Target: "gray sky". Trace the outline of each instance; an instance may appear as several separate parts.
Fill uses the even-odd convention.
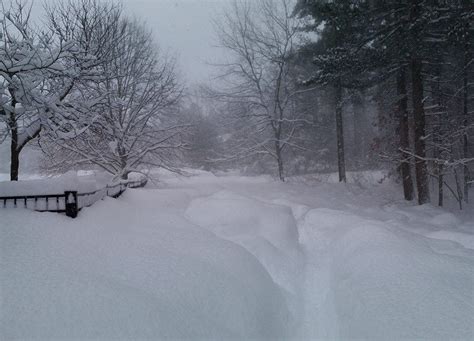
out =
[[[199,82],[206,82],[214,68],[205,64],[216,59],[223,53],[220,49],[211,47],[216,43],[211,20],[216,14],[220,13],[230,0],[122,0],[126,13],[146,21],[149,27],[153,30],[156,40],[161,47],[176,52],[179,58],[179,66],[183,77],[188,83]]]
[[[223,54],[222,50],[214,47],[216,43],[213,29],[212,20],[217,14],[221,13],[231,0],[103,0],[107,1],[115,1],[123,3],[126,14],[144,21],[153,32],[159,46],[164,49],[176,54],[178,58],[178,67],[184,81],[189,84],[208,81],[212,72],[215,71],[213,67],[206,64],[206,62],[217,61]],[[33,0],[33,16],[41,17],[43,4],[62,0]]]

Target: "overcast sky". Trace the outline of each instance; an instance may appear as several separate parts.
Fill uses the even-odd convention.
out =
[[[188,82],[204,82],[208,80],[213,68],[205,63],[216,59],[223,52],[219,49],[212,46],[216,43],[211,19],[223,10],[230,0],[122,0],[126,13],[145,20],[153,31],[157,41],[162,47],[170,49],[178,54],[181,73]]]
[[[153,32],[157,42],[163,49],[167,49],[178,56],[178,64],[180,72],[185,81],[189,84],[209,81],[211,73],[215,71],[213,67],[208,65],[207,62],[217,61],[222,54],[222,50],[215,47],[216,43],[212,22],[212,18],[221,13],[231,0],[109,0],[123,3],[125,13],[131,16],[145,21]],[[62,0],[31,0],[34,4],[33,9],[33,16],[41,17],[44,2],[53,2]]]

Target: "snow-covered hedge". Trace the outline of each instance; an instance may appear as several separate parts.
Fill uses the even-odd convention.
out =
[[[74,171],[72,171],[63,175],[35,180],[11,181],[0,182],[0,197],[7,196],[41,195],[47,195],[60,194],[66,191],[91,192],[104,187],[112,180],[112,177],[104,173],[94,173],[86,175],[81,175]]]
[[[0,200],[1,207],[6,208],[22,207],[32,209],[39,211],[64,211],[66,208],[66,202],[65,191],[74,191],[78,193],[77,198],[77,208],[80,209],[91,205],[107,196],[116,197],[122,193],[128,187],[140,187],[146,183],[146,178],[135,176],[133,180],[127,181],[114,181],[111,175],[105,173],[85,172],[76,172],[72,171],[63,175],[49,178],[32,180],[0,182]]]

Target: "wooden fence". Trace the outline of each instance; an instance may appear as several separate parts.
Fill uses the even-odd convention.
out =
[[[82,208],[91,206],[96,202],[106,197],[118,198],[127,188],[135,188],[144,187],[147,182],[147,178],[134,181],[124,181],[109,185],[92,192],[88,192],[66,191],[60,194],[36,195],[8,196],[0,197],[0,208],[26,208],[41,212],[51,212],[66,213],[66,215],[73,218],[77,217],[78,213]]]

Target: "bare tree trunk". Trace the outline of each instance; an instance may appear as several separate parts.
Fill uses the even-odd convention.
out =
[[[404,198],[409,201],[413,200],[414,196],[414,190],[411,172],[411,165],[409,160],[409,156],[405,151],[409,150],[410,147],[409,138],[408,103],[406,76],[405,68],[402,66],[397,76],[397,90],[399,101],[398,99],[399,134],[401,154],[401,159],[400,170],[402,179],[404,194]]]
[[[335,91],[335,105],[336,127],[337,148],[338,168],[339,178],[339,182],[346,182],[345,160],[344,151],[343,121],[342,112],[342,88],[340,81],[336,84]]]
[[[284,182],[285,180],[284,173],[284,169],[282,155],[282,150],[279,138],[275,141],[275,151],[277,159],[278,167],[278,175],[280,180]]]
[[[425,128],[424,98],[422,72],[422,61],[416,57],[412,57],[411,64],[412,87],[413,99],[413,107],[415,130],[415,149],[416,161],[415,166],[418,197],[418,202],[420,205],[430,202],[429,188],[428,173],[426,157]]]
[[[19,157],[20,153],[18,149],[18,132],[16,127],[10,130],[12,135],[11,139],[10,158],[10,180],[13,181],[18,181],[19,171]]]
[[[8,121],[9,129],[11,134],[10,157],[10,181],[18,181],[19,171],[19,158],[20,150],[18,140],[18,124],[15,112],[15,109],[17,102],[15,98],[15,93],[13,89],[9,88],[9,91],[12,97],[11,104],[11,110],[10,115]]]
[[[126,171],[128,159],[127,158],[125,149],[121,146],[118,147],[119,158],[120,156],[121,175],[121,179],[123,180],[127,180],[129,172],[127,171]]]

